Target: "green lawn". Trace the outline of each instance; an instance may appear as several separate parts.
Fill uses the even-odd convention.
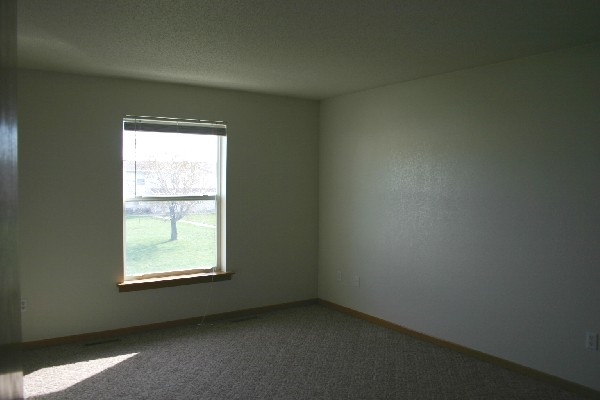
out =
[[[215,214],[209,215],[190,215],[177,223],[178,233],[178,240],[170,242],[170,221],[146,216],[127,216],[125,229],[126,235],[126,241],[125,274],[128,276],[205,267],[212,267],[216,265],[216,229],[200,226],[184,222],[186,220],[214,226]]]
[[[191,221],[200,223],[213,226],[216,226],[216,213],[211,213],[209,214],[199,214],[189,215],[185,216],[183,220],[186,221]]]

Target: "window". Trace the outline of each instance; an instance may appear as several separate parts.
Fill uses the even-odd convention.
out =
[[[226,136],[226,127],[224,123],[177,119],[127,116],[123,121],[124,268],[124,281],[216,272],[224,272],[224,207]]]

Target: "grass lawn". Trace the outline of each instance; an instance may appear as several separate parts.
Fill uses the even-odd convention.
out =
[[[184,221],[192,221],[208,225],[215,225],[215,216],[210,215],[191,215],[177,223],[178,235],[178,240],[170,242],[170,221],[146,216],[126,216],[126,263],[125,272],[127,276],[216,266],[216,229],[192,224]]]
[[[191,221],[213,226],[216,226],[216,213],[211,213],[209,214],[198,214],[188,215],[183,218],[183,221]]]

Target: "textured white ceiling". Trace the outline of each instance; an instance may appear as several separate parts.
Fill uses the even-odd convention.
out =
[[[572,46],[600,41],[600,0],[298,0],[19,0],[18,41],[19,66],[27,68],[135,78],[227,88],[319,99],[402,81],[521,57]]]

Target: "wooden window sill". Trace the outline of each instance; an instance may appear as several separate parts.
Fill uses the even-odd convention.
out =
[[[149,278],[144,279],[128,280],[117,284],[119,292],[126,292],[144,290],[159,288],[202,283],[219,282],[217,281],[231,280],[233,272],[213,272],[209,273],[199,273],[183,275],[177,275],[165,277]]]

